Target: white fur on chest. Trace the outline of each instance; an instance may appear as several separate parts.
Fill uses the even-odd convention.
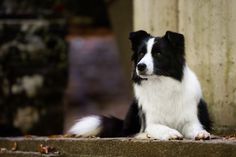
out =
[[[176,129],[181,130],[182,126],[189,121],[196,119],[197,113],[197,105],[201,97],[201,91],[199,83],[194,73],[186,66],[184,72],[183,78],[181,82],[173,79],[169,77],[159,76],[154,77],[150,78],[146,81],[142,81],[140,85],[135,84],[134,87],[135,96],[138,101],[140,106],[145,114],[146,118],[146,125],[155,124],[160,124],[168,126]]]

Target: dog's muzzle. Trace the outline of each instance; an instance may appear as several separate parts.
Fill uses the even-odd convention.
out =
[[[141,63],[137,65],[137,70],[139,75],[145,75],[147,70],[147,68],[146,64],[142,63]]]

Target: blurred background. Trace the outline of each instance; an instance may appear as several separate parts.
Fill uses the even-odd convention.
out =
[[[0,136],[40,135],[44,136],[65,133],[75,120],[85,115],[93,114],[113,115],[123,119],[132,100],[132,88],[130,79],[132,65],[130,61],[131,52],[128,37],[129,32],[142,29],[159,36],[164,34],[166,30],[176,31],[184,34],[186,39],[186,56],[189,66],[197,73],[203,88],[203,93],[208,104],[214,123],[215,131],[220,133],[235,132],[236,128],[236,49],[236,1],[230,0],[120,0],[0,0]]]

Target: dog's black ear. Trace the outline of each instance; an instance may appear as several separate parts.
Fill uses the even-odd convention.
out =
[[[132,50],[136,51],[138,46],[141,42],[142,40],[150,36],[151,35],[146,32],[147,31],[142,30],[138,30],[140,31],[131,32],[129,35],[129,38],[131,42],[132,48]]]
[[[164,38],[168,40],[172,45],[172,46],[182,48],[184,48],[184,35],[179,33],[169,31],[168,30],[164,36]]]

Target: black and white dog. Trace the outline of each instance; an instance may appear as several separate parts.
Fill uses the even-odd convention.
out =
[[[134,136],[140,138],[153,138],[162,140],[179,139],[185,138],[194,139],[210,139],[210,134],[206,131],[210,131],[211,127],[211,122],[205,101],[203,99],[200,84],[196,76],[187,65],[185,61],[185,49],[184,36],[178,33],[167,31],[165,35],[161,37],[155,37],[142,30],[130,33],[129,39],[130,39],[133,51],[132,60],[134,64],[133,77],[133,83],[135,96],[135,100],[131,105],[126,117],[125,120],[121,120],[114,117],[94,116],[85,117],[79,120],[69,131],[69,133],[79,135],[85,137],[89,136],[112,137]]]

